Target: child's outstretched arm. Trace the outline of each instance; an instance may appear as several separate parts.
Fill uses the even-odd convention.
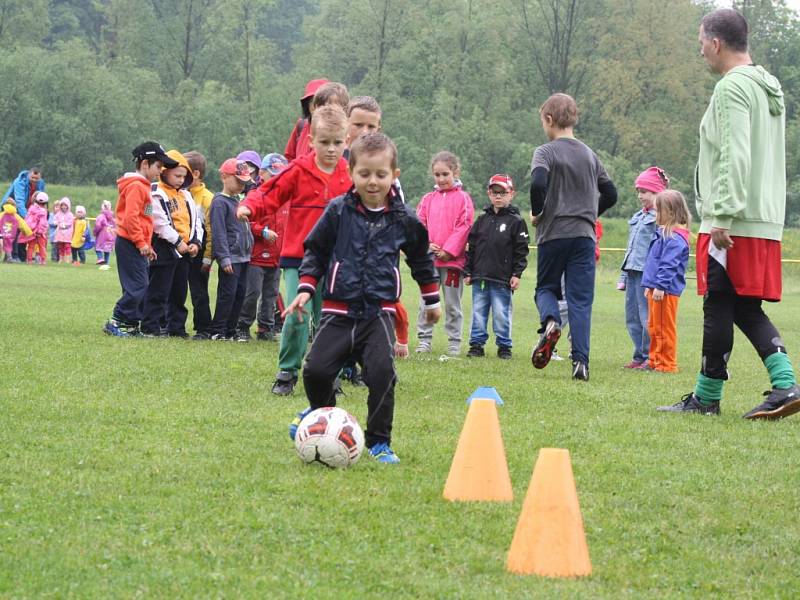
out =
[[[299,322],[303,322],[303,317],[307,312],[304,307],[312,295],[307,292],[299,292],[292,302],[281,312],[281,316],[284,318],[290,315],[297,313],[297,319]]]

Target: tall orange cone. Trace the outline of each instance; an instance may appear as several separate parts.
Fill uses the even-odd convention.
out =
[[[547,577],[577,577],[590,575],[592,570],[568,449],[541,448],[510,548],[507,561],[507,571],[519,574],[534,574]]]
[[[453,501],[513,501],[513,494],[500,428],[495,399],[472,398],[457,446],[443,493],[444,498]]]

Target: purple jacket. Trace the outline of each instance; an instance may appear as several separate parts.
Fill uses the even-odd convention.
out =
[[[672,237],[666,238],[663,232],[663,228],[659,228],[650,246],[645,265],[641,285],[645,288],[659,289],[671,295],[680,296],[685,288],[685,272],[687,267],[689,255],[689,234],[688,230],[681,228],[674,229]]]
[[[113,251],[116,237],[115,220],[112,211],[105,209],[96,218],[93,232],[96,240],[95,245],[96,250],[102,252],[109,252]]]

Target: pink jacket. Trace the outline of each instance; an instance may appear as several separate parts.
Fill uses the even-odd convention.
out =
[[[109,252],[113,251],[116,237],[114,214],[109,210],[103,210],[96,218],[93,232],[96,240],[95,247],[97,251],[105,252]]]
[[[54,219],[57,227],[54,241],[58,243],[72,243],[74,220],[74,216],[70,210],[70,203],[69,199],[65,198],[56,202],[54,209],[55,213]],[[61,204],[66,204],[67,208],[67,212],[61,212]]]
[[[32,232],[30,236],[20,236],[17,240],[21,243],[33,241],[36,235],[43,236],[47,236],[49,228],[48,223],[48,212],[46,208],[34,202],[29,208],[25,220]]]
[[[436,259],[434,263],[436,267],[463,269],[466,261],[465,250],[468,236],[472,225],[474,213],[474,206],[470,195],[462,189],[459,181],[453,188],[443,191],[436,189],[423,197],[417,208],[417,213],[421,222],[428,230],[430,242],[434,243],[453,256],[453,260],[446,262]]]

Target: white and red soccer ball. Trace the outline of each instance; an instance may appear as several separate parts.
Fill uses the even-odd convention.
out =
[[[345,410],[337,407],[322,407],[311,412],[300,422],[295,437],[295,446],[300,459],[307,464],[317,462],[332,468],[346,468],[356,463],[364,449],[365,443],[364,433],[355,418]]]

